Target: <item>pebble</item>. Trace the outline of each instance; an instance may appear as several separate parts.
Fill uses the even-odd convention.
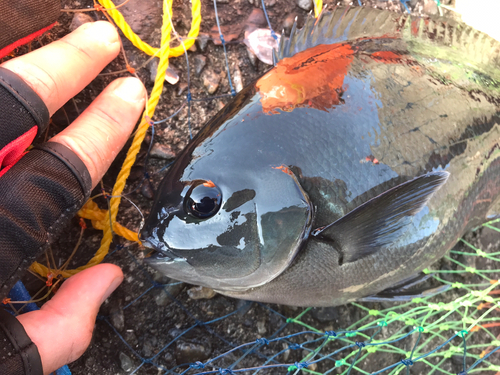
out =
[[[257,29],[250,33],[246,34],[243,41],[247,47],[251,49],[255,53],[259,60],[269,65],[273,65],[272,54],[273,49],[277,49],[280,36],[279,34],[276,34],[278,41],[273,38],[269,29],[265,28],[260,28],[262,29]]]
[[[243,88],[244,87],[242,75],[240,70],[237,65],[235,65],[233,73],[233,82],[235,90],[237,93],[241,91]]]
[[[206,65],[207,58],[205,56],[201,55],[196,55],[193,60],[194,60],[194,64],[195,70],[196,75],[200,75],[203,69]]]
[[[282,27],[284,34],[289,36],[294,23],[295,22],[296,14],[292,13],[291,13],[284,19]]]
[[[313,308],[311,312],[313,317],[320,322],[325,322],[323,323],[334,321],[338,319],[339,315],[338,311],[336,307],[322,307],[318,308]]]
[[[149,199],[153,199],[154,197],[154,190],[151,183],[149,179],[145,179],[142,183],[141,188],[141,193],[145,198]]]
[[[297,0],[297,4],[298,6],[306,11],[310,11],[313,7],[313,1],[311,0]]]
[[[166,160],[174,159],[175,158],[175,154],[172,150],[170,146],[157,143],[152,147],[152,148],[150,152],[150,157],[153,158],[161,159]]]
[[[163,357],[165,360],[165,361],[169,362],[173,361],[174,357],[173,354],[167,351],[164,355]]]
[[[263,320],[256,322],[256,324],[258,333],[262,336],[263,334],[264,336],[267,331],[266,326],[266,322]]]
[[[116,329],[120,331],[124,328],[124,313],[122,309],[118,306],[116,306],[111,309],[110,313],[110,317],[111,323]]]
[[[161,290],[159,290],[157,295],[155,297],[155,302],[157,306],[164,307],[168,305],[171,301],[171,300],[165,292]]]
[[[212,350],[210,346],[206,346],[199,343],[190,342],[182,341],[177,341],[175,356],[177,364],[193,363],[199,361],[203,361],[209,358]]]
[[[282,346],[284,350],[282,353],[282,362],[286,363],[287,362],[291,352],[287,343],[282,343]]]
[[[178,89],[176,94],[177,96],[181,96],[188,87],[188,84],[185,82],[181,82],[178,87]]]
[[[252,307],[254,302],[243,300],[238,299],[236,303],[236,310],[238,310],[238,315],[243,316],[248,313],[248,312]]]
[[[206,91],[210,94],[214,94],[217,90],[219,86],[221,78],[219,74],[215,73],[212,69],[208,69],[206,70],[205,70],[202,76],[203,80],[203,84],[205,87]]]
[[[264,3],[266,7],[271,7],[275,5],[276,4],[276,0],[264,0]],[[251,5],[258,6],[261,4],[261,0],[248,0]]]
[[[190,298],[194,300],[205,299],[210,299],[214,297],[217,294],[213,289],[201,286],[197,286],[199,287],[194,287],[189,289],[187,292]]]
[[[209,35],[205,33],[199,33],[199,34],[196,40],[196,43],[202,52],[204,52],[207,46],[209,38]]]
[[[169,65],[166,71],[165,77],[165,81],[172,85],[176,85],[179,80],[179,76],[176,70],[170,65]]]
[[[74,14],[72,21],[69,27],[72,32],[85,23],[94,22],[94,20],[91,16],[86,13],[80,13],[78,12]]]
[[[423,9],[426,14],[430,15],[434,15],[438,14],[438,8],[437,3],[433,0],[425,0]]]
[[[252,66],[256,67],[258,63],[258,59],[256,55],[251,49],[247,47],[247,49],[248,57]]]
[[[155,81],[156,76],[158,68],[158,58],[154,58],[147,64],[150,74],[150,81],[153,82]]]
[[[145,340],[143,347],[142,354],[143,352],[144,357],[148,358],[152,356],[154,353],[154,349],[153,345],[149,340]]]
[[[132,359],[129,356],[122,352],[120,352],[119,357],[120,361],[120,365],[123,370],[128,373],[132,371],[134,366],[133,363]]]
[[[165,285],[162,289],[158,289],[157,293],[155,297],[155,302],[158,306],[162,306],[162,307],[166,306],[172,302],[171,298],[175,298],[181,293],[185,286],[185,284],[177,281],[173,281]]]

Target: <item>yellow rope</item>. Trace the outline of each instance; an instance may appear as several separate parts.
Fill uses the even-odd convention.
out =
[[[198,34],[201,21],[201,5],[200,0],[192,0],[192,21],[191,28],[186,41],[180,41],[181,45],[170,49],[170,42],[172,27],[171,21],[173,0],[163,0],[163,21],[161,33],[161,49],[156,49],[141,41],[139,37],[132,31],[118,10],[110,9],[108,12],[127,38],[138,48],[151,55],[157,54],[159,58],[158,68],[153,89],[146,105],[146,109],[137,130],[113,189],[109,212],[98,208],[94,201],[89,200],[78,213],[82,217],[91,219],[94,227],[103,230],[103,236],[100,247],[92,259],[85,265],[73,270],[60,271],[50,269],[36,262],[30,266],[31,270],[46,278],[49,273],[59,274],[67,278],[85,269],[100,263],[107,254],[113,238],[113,232],[126,238],[130,240],[139,242],[137,234],[116,223],[116,218],[124,187],[149,126],[149,119],[153,117],[156,107],[161,95],[169,62],[168,57],[179,56],[193,44]],[[114,4],[109,0],[98,0],[106,8],[114,8]],[[112,222],[113,231],[110,226]]]
[[[314,0],[314,6],[315,18],[318,18],[321,13],[323,9],[323,4],[322,0]]]
[[[111,9],[116,7],[111,0],[98,0],[105,8],[111,8],[107,11],[114,21],[124,34],[132,43],[137,48],[149,55],[154,55],[158,54],[159,50],[142,41],[138,35],[134,33],[130,26],[127,23],[118,9]],[[195,40],[198,35],[201,22],[201,5],[200,0],[194,0],[192,3],[192,23],[190,32],[188,34],[187,38],[183,39],[186,50],[194,44]],[[178,57],[184,53],[184,49],[182,45],[170,49],[169,57]],[[169,0],[171,9],[172,1]],[[163,21],[165,24],[165,16]]]

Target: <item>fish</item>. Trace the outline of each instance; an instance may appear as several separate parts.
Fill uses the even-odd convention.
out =
[[[211,288],[226,296],[248,300],[296,306],[336,306],[359,300],[405,296],[404,289],[417,282],[423,271],[445,255],[464,234],[500,213],[500,42],[460,22],[441,18],[420,18],[365,7],[337,8],[316,18],[308,18],[301,30],[294,26],[289,39],[283,38],[273,54],[275,66],[242,90],[200,130],[179,155],[159,185],[151,210],[140,236],[146,246],[156,250],[146,264],[174,279]]]

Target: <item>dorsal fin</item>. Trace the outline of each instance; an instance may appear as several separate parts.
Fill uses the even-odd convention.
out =
[[[337,7],[331,12],[323,12],[317,20],[312,15],[308,16],[302,29],[298,30],[295,23],[292,29],[290,38],[281,38],[278,51],[274,51],[275,62],[321,44],[331,44],[356,40],[362,38],[376,39],[381,38],[399,38],[407,42],[409,52],[424,58],[445,60],[463,67],[469,67],[487,74],[497,82],[493,82],[500,86],[500,43],[486,34],[478,31],[464,23],[440,17],[421,18],[383,10],[363,7],[357,7],[343,8]]]

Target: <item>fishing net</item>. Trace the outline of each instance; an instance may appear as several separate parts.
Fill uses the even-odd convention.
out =
[[[152,171],[147,170],[149,154],[155,142],[155,133],[175,119],[187,122],[189,135],[192,136],[192,115],[197,105],[205,101],[231,97],[236,94],[234,71],[228,58],[228,47],[218,15],[218,1],[212,4],[218,32],[219,52],[224,56],[228,93],[210,97],[193,97],[190,85],[190,58],[188,52],[198,36],[203,15],[200,0],[191,0],[191,30],[185,35],[179,35],[174,26],[173,1],[163,1],[163,22],[160,47],[156,48],[142,41],[132,30],[120,12],[120,7],[109,0],[101,0],[93,6],[117,25],[134,46],[148,55],[158,59],[158,69],[143,117],[136,131],[112,190],[103,188],[99,196],[95,196],[79,212],[81,226],[75,239],[77,247],[91,235],[90,248],[102,230],[99,249],[87,264],[81,263],[74,269],[67,269],[69,262],[57,269],[47,256],[47,264],[35,263],[31,270],[43,277],[47,288],[42,294],[48,295],[62,277],[68,277],[103,260],[120,265],[125,272],[125,283],[104,305],[99,316],[94,341],[87,353],[73,367],[77,375],[92,367],[100,373],[115,373],[121,371],[133,374],[258,374],[296,373],[330,374],[449,374],[500,373],[500,362],[495,352],[500,349],[499,290],[500,219],[491,221],[459,243],[434,269],[423,270],[437,282],[451,287],[439,296],[414,298],[410,303],[356,303],[334,308],[295,308],[235,300],[219,296],[209,299],[197,299],[196,295],[208,293],[202,289],[189,287],[153,272],[143,265],[142,259],[148,253],[138,245],[137,230],[144,221],[137,213],[133,194],[152,179],[159,179],[169,164]],[[165,75],[171,58],[185,59],[187,84],[181,103],[165,118],[157,118],[155,110],[164,92]],[[138,185],[124,194],[127,179],[144,144],[146,148],[143,176]],[[123,197],[136,217],[133,223],[121,221],[118,210]],[[278,39],[265,8],[273,2],[264,1],[260,4],[268,23],[271,38]],[[3,301],[20,313],[25,305],[11,301]],[[323,8],[322,1],[314,1],[313,11],[317,17]],[[402,0],[403,10],[410,11],[411,2]],[[135,75],[135,69],[124,59],[127,71]],[[494,244],[487,247],[481,240],[488,236]],[[114,360],[100,363],[99,358],[111,355]],[[88,219],[94,229],[87,235]]]

